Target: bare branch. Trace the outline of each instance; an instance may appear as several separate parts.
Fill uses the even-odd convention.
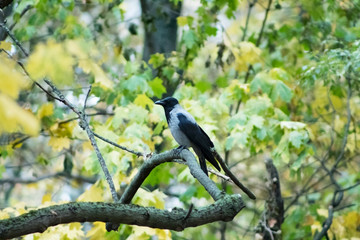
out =
[[[209,193],[215,201],[221,198],[224,194],[219,190],[214,182],[203,173],[198,164],[196,159],[193,154],[189,151],[185,149],[179,153],[177,149],[176,149],[159,154],[152,155],[149,159],[145,159],[144,164],[140,168],[134,178],[128,186],[121,197],[120,202],[125,204],[130,203],[134,195],[146,178],[154,168],[163,163],[172,161],[175,159],[179,158],[184,160],[188,166],[192,175],[200,182]]]
[[[139,157],[144,155],[143,153],[132,150],[120,145],[113,142],[101,136],[94,132],[94,136],[108,143],[125,151],[129,152],[138,156]]]
[[[1,23],[0,21],[0,27],[4,29],[8,35],[15,43],[21,50],[27,58],[29,55],[20,43],[11,32],[9,28],[4,24],[6,23]]]
[[[246,21],[244,29],[243,34],[241,41],[245,41],[246,36],[248,28],[249,21],[251,13],[251,12],[257,1],[258,0],[254,0],[251,2],[252,1],[248,1],[249,5],[248,11],[247,14]]]
[[[90,85],[89,89],[88,89],[86,97],[84,101],[83,112],[85,113],[87,101],[91,91],[92,87],[92,85]]]
[[[227,175],[221,174],[222,173],[216,171],[211,168],[207,168],[207,171],[219,177],[228,182],[234,183],[233,182],[230,177],[226,176]]]
[[[272,2],[272,0],[268,0],[268,5],[266,9],[265,10],[265,14],[262,24],[258,39],[257,38],[256,46],[259,46],[261,41],[264,30],[268,16],[268,14],[270,10]]]
[[[93,177],[91,178],[80,175],[76,175],[70,174],[63,172],[57,172],[55,173],[46,175],[35,178],[24,179],[22,178],[7,178],[0,179],[0,184],[7,184],[5,183],[14,184],[30,184],[38,182],[46,179],[53,178],[64,177],[78,181],[92,183],[92,184],[96,182],[97,180],[98,179]]]
[[[132,180],[125,190],[123,194],[120,199],[120,203],[125,204],[129,204],[139,188],[153,169],[162,163],[175,161],[178,162],[177,159],[183,159],[186,164],[189,168],[192,175],[203,185],[206,190],[212,197],[216,201],[223,197],[225,193],[219,190],[216,185],[201,169],[195,157],[189,150],[185,149],[180,152],[177,148],[163,153],[155,154],[148,157],[150,158],[145,158],[144,162],[137,173]],[[106,227],[107,231],[116,230],[118,229],[119,225],[112,222],[107,222]]]
[[[92,202],[80,202],[58,205],[31,211],[20,216],[4,220],[0,220],[0,239],[6,239],[18,237],[31,233],[44,232],[48,227],[73,222],[93,222],[97,221],[106,222],[111,221],[120,224],[129,224],[170,230],[181,231],[189,227],[195,227],[217,221],[231,221],[245,206],[239,194],[234,195],[228,195],[209,206],[195,209],[191,213],[187,218],[188,210],[176,208],[171,211],[134,205],[114,203]]]
[[[110,189],[114,202],[118,202],[118,198],[114,184],[109,171],[107,167],[104,159],[97,145],[94,134],[90,128],[89,123],[88,123],[86,118],[86,114],[82,112],[66,99],[64,95],[60,92],[52,82],[46,79],[43,80],[50,86],[50,87],[55,94],[59,97],[60,101],[70,108],[71,110],[77,114],[80,120],[80,126],[85,130],[94,149],[100,164],[105,175],[106,181],[108,182]]]

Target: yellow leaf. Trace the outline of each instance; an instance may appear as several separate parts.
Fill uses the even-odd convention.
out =
[[[52,197],[50,193],[46,194],[44,194],[42,200],[42,204],[46,203],[47,202],[51,202]]]
[[[81,223],[75,222],[76,223],[72,223],[68,224],[69,229],[70,230],[66,231],[67,238],[65,239],[80,239],[84,237],[84,232],[82,231],[82,227]]]
[[[10,42],[2,41],[0,41],[0,49],[5,49],[3,50],[10,51],[11,50],[11,46],[12,46]]]
[[[139,226],[133,226],[132,233],[127,239],[128,240],[148,240],[150,236],[152,236],[156,234],[156,230],[152,228]]]
[[[333,95],[330,95],[330,98],[333,105],[336,110],[340,111],[344,109],[344,105],[345,101],[337,96]]]
[[[109,89],[113,87],[113,83],[112,82],[106,75],[99,65],[94,62],[90,60],[80,60],[79,63],[79,67],[82,68],[85,73],[91,73],[94,75],[95,79],[95,83],[97,83],[102,87],[106,89]]]
[[[72,83],[74,78],[73,67],[74,63],[74,59],[66,52],[64,46],[61,44],[53,41],[49,41],[45,44],[38,44],[35,49],[35,50],[30,56],[28,60],[27,67],[28,72],[33,78],[38,80],[43,78],[48,77],[55,83],[59,85],[68,85]]]
[[[101,222],[94,222],[93,225],[93,227],[87,232],[86,237],[90,239],[91,240],[97,240],[106,239],[105,235],[107,231],[106,230],[105,223]]]
[[[164,198],[165,200],[166,195],[158,190],[152,191],[154,192],[149,192],[143,189],[139,189],[135,196],[134,197],[134,203],[137,204],[147,206],[151,206],[155,207],[159,209],[164,209],[165,203]]]
[[[38,111],[37,115],[40,120],[41,118],[53,115],[54,111],[54,107],[53,103],[49,102],[50,103],[47,103],[41,106],[39,110]]]
[[[96,64],[93,67],[93,71],[95,78],[95,83],[101,84],[100,85],[100,86],[106,89],[111,89],[113,87],[113,83],[112,82],[106,75],[102,69]]]
[[[16,104],[17,103],[7,96],[0,93],[0,133],[5,132],[23,132],[30,135],[37,135],[40,130],[40,126],[39,122],[35,116],[30,112],[25,110]]]
[[[77,201],[84,202],[100,202],[104,201],[104,193],[103,189],[99,183],[96,183],[93,185],[82,194],[78,197]]]
[[[57,123],[53,125],[50,127],[50,131],[52,135],[52,136],[61,137],[72,137],[73,130],[77,124],[76,123],[75,121],[70,121],[72,122],[61,123]]]
[[[69,148],[70,146],[70,139],[66,137],[51,137],[48,143],[55,151],[60,151],[66,148]]]
[[[233,49],[233,51],[235,58],[235,69],[238,71],[246,71],[249,65],[255,63],[260,62],[260,58],[261,50],[254,45],[253,43],[249,42],[240,42],[238,48]]]
[[[23,89],[28,86],[29,82],[24,76],[16,70],[16,67],[14,61],[11,61],[1,54],[0,55],[0,93],[6,94],[7,95],[13,98],[17,98],[20,90]]]
[[[322,227],[321,223],[319,221],[315,221],[311,226],[312,235],[313,233],[314,235],[316,231],[317,232],[321,231]]]
[[[170,240],[172,239],[171,235],[171,231],[167,230],[160,229],[156,229],[156,235],[157,235],[159,240]]]
[[[327,218],[328,216],[328,210],[326,209],[317,209],[317,214],[319,215]]]
[[[90,141],[85,141],[84,143],[83,141],[82,147],[83,151],[88,150],[93,150],[93,149],[92,145]]]
[[[182,27],[188,24],[188,21],[186,16],[181,16],[177,18],[177,22],[180,27]]]
[[[144,94],[141,94],[137,96],[134,102],[135,104],[140,106],[144,108],[147,106],[150,108],[150,111],[154,105],[154,102],[148,97]]]
[[[3,211],[0,211],[0,220],[6,219],[11,217],[10,216],[7,212]]]
[[[27,208],[25,203],[23,202],[19,202],[15,204],[15,207],[18,214],[20,215],[28,212],[29,211],[25,209]]]
[[[360,226],[360,213],[355,211],[354,211],[347,213],[344,217],[344,224],[347,228],[354,229],[358,229],[356,228]]]
[[[86,43],[81,40],[67,40],[65,43],[66,50],[71,54],[75,56],[79,59],[84,59],[88,58],[87,52],[87,48],[89,47]]]

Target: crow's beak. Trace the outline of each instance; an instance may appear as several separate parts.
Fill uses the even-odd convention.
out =
[[[155,104],[162,105],[163,105],[163,101],[161,100],[159,100],[155,102]]]

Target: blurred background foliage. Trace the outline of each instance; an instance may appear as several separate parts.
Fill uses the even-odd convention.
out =
[[[236,176],[258,196],[255,202],[244,197],[247,207],[232,222],[211,224],[178,232],[123,225],[118,232],[106,233],[105,223],[60,225],[50,228],[43,233],[26,236],[26,239],[245,239],[263,238],[258,230],[264,224],[271,228],[274,223],[263,221],[269,196],[264,159],[272,158],[279,173],[285,208],[282,230],[271,233],[277,238],[290,239],[311,239],[323,228],[322,224],[329,216],[329,205],[334,207],[331,226],[327,235],[332,239],[360,239],[360,150],[360,91],[360,4],[358,0],[289,1],[253,0],[174,1],[68,0],[15,0],[0,12],[6,20],[6,25],[29,56],[0,27],[0,143],[0,219],[16,216],[31,209],[68,201],[111,201],[111,195],[94,152],[86,135],[78,125],[76,115],[64,105],[49,97],[31,81],[42,83],[44,77],[51,79],[74,105],[82,106],[88,89],[92,85],[86,111],[94,132],[121,145],[140,152],[161,152],[177,146],[170,133],[161,107],[153,105],[153,100],[172,95],[179,99],[182,106],[192,114],[207,133]],[[214,201],[183,165],[169,163],[155,168],[133,200],[134,204],[162,208],[204,206]],[[97,141],[120,194],[143,162],[143,158],[118,149],[102,141]],[[228,193],[241,193],[237,188],[211,173],[211,178]],[[335,207],[333,200],[339,191],[345,195]],[[25,68],[31,78],[24,74]]]

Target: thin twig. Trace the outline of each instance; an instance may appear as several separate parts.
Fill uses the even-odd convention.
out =
[[[0,27],[3,28],[10,37],[21,50],[27,58],[29,55],[20,43],[11,32],[9,28],[3,23],[0,23]]]
[[[261,28],[260,33],[259,31],[259,36],[256,43],[256,46],[259,47],[262,38],[266,23],[268,16],[268,14],[271,8],[272,0],[269,0],[267,8],[265,9],[265,13]],[[244,83],[248,83],[247,82],[250,76],[250,72],[254,69],[253,68],[252,64],[250,64],[247,71],[244,79]],[[242,100],[240,99],[239,98],[236,108],[235,113],[237,113],[239,111]]]
[[[211,168],[207,168],[207,171],[214,174],[215,175],[219,177],[228,182],[234,183],[233,182],[230,177],[226,176],[227,175],[221,174],[222,173],[216,171]]]
[[[32,9],[32,6],[31,5],[27,5],[23,10],[20,15],[20,19],[23,17],[28,10]],[[18,22],[14,22],[9,28],[9,30],[12,30]]]
[[[55,173],[54,173],[42,176],[35,178],[24,179],[22,178],[13,178],[5,179],[7,178],[0,179],[0,184],[7,184],[5,183],[14,184],[30,184],[38,182],[46,179],[53,178],[64,177],[68,179],[72,179],[74,180],[86,182],[94,184],[97,180],[98,179],[93,177],[91,178],[80,175],[76,175],[70,174],[63,172],[57,172]]]
[[[84,102],[83,112],[85,113],[87,101],[91,91],[92,87],[92,86],[91,84],[89,88],[85,99]]]
[[[114,202],[118,202],[118,198],[114,184],[109,171],[107,167],[104,159],[97,145],[94,134],[91,130],[88,122],[87,122],[85,113],[82,112],[77,109],[73,104],[68,101],[65,97],[56,87],[52,82],[46,79],[44,81],[49,85],[55,94],[59,97],[60,101],[70,108],[70,109],[78,115],[80,120],[80,125],[86,132],[94,149],[100,164],[105,175],[106,181],[108,182],[110,189]]]
[[[258,39],[257,38],[256,46],[259,46],[261,41],[264,30],[268,16],[268,14],[270,10],[272,2],[272,0],[269,0],[268,3],[268,5],[266,9],[265,10],[265,14],[262,24]]]
[[[143,153],[132,150],[120,145],[113,142],[101,136],[94,132],[94,136],[114,146],[131,153],[136,155],[139,156],[139,157],[144,155]]]
[[[347,97],[347,103],[346,101],[347,109],[347,122],[344,129],[344,135],[340,153],[339,154],[334,165],[333,166],[331,170],[332,172],[335,170],[342,159],[344,155],[347,142],[348,138],[349,131],[351,120],[351,116],[350,99],[352,94],[351,89],[351,83],[350,74],[349,72],[347,77],[346,75],[347,84],[348,82]]]
[[[184,220],[188,219],[189,218],[194,206],[192,203],[191,203],[188,211],[185,217],[184,216]]]
[[[249,21],[251,13],[251,12],[257,1],[257,0],[252,1],[254,2],[247,1],[249,2],[249,6],[247,14],[246,21],[244,29],[243,34],[241,41],[244,41],[245,40],[248,28]]]
[[[105,116],[107,115],[112,116],[115,114],[113,113],[101,112],[97,112],[95,113],[87,113],[86,116],[99,116],[103,115]],[[79,117],[74,117],[72,118],[71,118],[58,122],[60,124],[64,124],[69,122],[74,121],[79,119]]]

